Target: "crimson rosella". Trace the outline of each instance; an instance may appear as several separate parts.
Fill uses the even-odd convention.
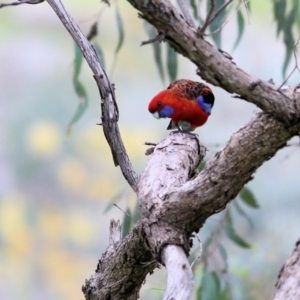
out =
[[[192,131],[196,128],[205,124],[211,112],[214,102],[214,96],[211,89],[205,84],[188,80],[182,79],[171,82],[167,89],[160,92],[150,101],[148,108],[149,112],[152,113],[155,118],[172,118],[167,129],[173,129],[177,128],[181,131],[185,131],[187,132]]]

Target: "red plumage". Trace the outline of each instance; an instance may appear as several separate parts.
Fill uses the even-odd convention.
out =
[[[180,128],[181,126],[184,131],[191,131],[200,126],[205,124],[210,114],[211,109],[214,103],[214,96],[210,88],[205,84],[188,80],[177,80],[172,82],[167,89],[160,92],[149,102],[148,111],[154,114],[156,113],[158,118],[163,118],[168,117],[172,119],[167,129]]]

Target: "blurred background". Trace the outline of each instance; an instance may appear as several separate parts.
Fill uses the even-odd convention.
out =
[[[119,168],[115,167],[101,127],[96,125],[100,120],[100,98],[91,72],[84,61],[79,77],[88,94],[88,108],[67,134],[69,124],[81,100],[75,93],[72,81],[74,66],[74,43],[48,4],[43,3],[38,5],[24,5],[0,9],[0,255],[0,299],[42,299],[46,300],[83,299],[81,287],[94,272],[99,258],[108,245],[109,219],[124,219],[124,213],[115,206],[105,213],[105,209],[110,202],[117,202],[122,209],[134,209],[137,199],[122,176]],[[243,207],[254,223],[252,227],[238,214],[234,215],[236,231],[251,244],[251,249],[243,249],[223,237],[228,257],[228,269],[234,299],[269,299],[274,290],[274,286],[281,266],[289,255],[299,234],[300,189],[299,180],[299,139],[292,139],[291,146],[282,150],[255,173],[254,178],[248,185],[258,201],[260,208],[255,210]],[[124,27],[124,42],[113,64],[119,35],[116,19],[116,4],[109,7],[97,0],[65,0],[63,4],[86,35],[95,21],[99,20],[97,40],[103,51],[106,70],[111,80],[116,86],[116,94],[120,112],[119,126],[125,146],[137,172],[141,173],[147,163],[144,142],[160,142],[167,134],[168,120],[155,120],[147,111],[147,104],[156,93],[168,86],[169,79],[161,80],[153,56],[152,45],[140,47],[141,42],[149,39],[144,29],[143,21],[137,17],[137,12],[125,0],[117,3]],[[222,49],[232,55],[238,66],[253,75],[264,80],[272,78],[278,86],[283,82],[282,69],[285,53],[283,42],[276,38],[276,27],[270,2],[253,0],[251,4],[250,24],[246,22],[242,40],[233,52],[233,46],[237,37],[236,15],[232,12],[222,34]],[[197,130],[200,139],[208,148],[207,160],[211,159],[225,144],[233,133],[251,120],[258,108],[244,101],[235,99],[218,87],[212,87],[216,98],[213,112],[207,124]],[[149,277],[141,290],[140,299],[160,299],[164,291],[166,278],[162,268]],[[196,74],[196,67],[184,57],[178,56],[178,78],[201,80]],[[218,215],[214,215],[206,224],[199,237],[205,239],[218,223]],[[299,83],[299,74],[295,73],[288,82],[292,86]],[[292,70],[295,62],[291,61],[287,72]],[[167,56],[163,47],[163,60]]]

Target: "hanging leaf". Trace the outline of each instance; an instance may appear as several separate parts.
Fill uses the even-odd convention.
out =
[[[249,188],[245,187],[244,187],[239,194],[240,197],[242,201],[250,207],[255,208],[259,208],[259,205],[257,201],[254,196],[254,195]]]
[[[283,31],[285,20],[286,2],[286,1],[279,0],[275,0],[277,1],[274,1],[274,14],[275,20],[277,23],[277,37],[282,29]]]
[[[90,29],[89,34],[88,32],[87,37],[88,41],[90,41],[95,37],[97,36],[98,32],[98,22],[96,22],[98,21],[94,22]]]
[[[71,119],[67,127],[66,134],[66,135],[70,135],[72,130],[72,126],[79,120],[84,113],[87,108],[88,104],[87,101],[82,102],[84,103],[79,103],[75,112],[75,113]]]
[[[212,299],[216,300],[220,299],[221,285],[220,280],[216,272],[212,272],[205,270],[204,271],[202,279],[201,284],[198,289],[197,294],[197,299],[206,300],[212,300]]]
[[[117,54],[121,48],[123,44],[124,40],[124,31],[123,24],[120,13],[119,12],[118,8],[116,8],[116,18],[117,24],[119,35],[118,43],[116,48],[115,50],[115,54]]]
[[[124,198],[124,195],[126,198],[126,189],[122,189],[121,191],[111,198],[109,202],[105,208],[104,210],[104,214],[111,210],[111,208],[113,208],[115,204],[116,203],[120,201],[120,200]]]
[[[126,212],[126,214],[124,214],[123,223],[123,227],[122,238],[125,238],[126,236],[129,232],[131,228],[131,222],[132,218],[130,217],[131,213],[129,207],[127,207]]]
[[[243,15],[241,11],[239,9],[237,13],[237,17],[238,33],[237,38],[234,44],[233,49],[237,48],[236,47],[239,43],[242,37],[245,27],[245,23]]]
[[[225,248],[222,244],[218,244],[218,246],[219,252],[224,262],[224,269],[221,271],[225,272],[227,271],[228,265],[228,259],[227,252]]]
[[[114,203],[113,202],[109,202],[105,208],[104,210],[104,214],[108,212],[114,207]]]
[[[177,61],[177,54],[167,43],[167,68],[170,81],[172,81],[176,79],[177,77],[178,64]]]
[[[292,10],[287,18],[287,19],[284,25],[283,31],[285,48],[286,48],[285,59],[284,61],[282,73],[284,78],[286,73],[287,68],[292,56],[294,44],[295,44],[295,39],[294,41],[292,30],[292,26],[294,22],[295,16],[295,10]]]
[[[254,226],[253,221],[251,219],[246,213],[240,206],[237,201],[239,199],[236,199],[233,201],[233,205],[238,213],[246,219],[252,229]]]
[[[250,248],[250,244],[248,243],[241,237],[237,234],[233,226],[233,221],[229,210],[227,210],[225,217],[225,223],[224,230],[229,239],[241,247],[246,248]]]
[[[214,32],[217,30],[222,26],[225,20],[227,14],[227,10],[225,9],[223,9],[212,23],[209,24],[209,28],[211,33],[213,33],[212,35],[212,39],[213,39],[215,43],[218,48],[221,48],[221,30],[217,32]],[[215,7],[213,12],[216,12],[225,2],[225,0],[214,0],[215,4]],[[207,1],[207,13],[209,12],[211,5],[211,1]]]
[[[87,93],[84,86],[80,80],[79,79],[79,75],[81,70],[83,59],[82,53],[76,43],[75,46],[75,59],[74,63],[73,84],[76,93],[80,99],[80,101],[74,114],[69,123],[66,132],[67,136],[71,133],[72,127],[81,117],[85,111],[88,105],[88,98]]]
[[[161,45],[158,41],[151,43],[153,47],[154,53],[155,62],[161,78],[164,83],[164,73],[162,59],[161,49]],[[149,39],[153,39],[156,35],[156,31],[154,27],[147,22],[145,20],[144,25],[144,27]]]
[[[198,19],[198,8],[196,4],[195,0],[190,0],[190,5],[193,11],[193,15],[195,19]]]
[[[139,219],[139,203],[138,199],[137,199],[134,210],[133,215],[133,220],[134,218],[133,222],[135,222],[136,220],[136,223]]]
[[[83,60],[83,56],[81,51],[77,45],[78,44],[74,43],[75,49],[75,55],[74,66],[73,81],[77,80],[78,79],[82,64]]]
[[[96,41],[95,43],[94,41],[93,46],[97,54],[101,65],[104,70],[106,69],[105,66],[104,54],[101,47],[100,46]]]

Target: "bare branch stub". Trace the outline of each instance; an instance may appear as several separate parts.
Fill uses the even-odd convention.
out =
[[[160,42],[164,41],[165,37],[166,36],[162,33],[159,33],[158,35],[153,38],[148,40],[149,41],[145,41],[141,42],[141,46],[153,43],[157,41]]]

